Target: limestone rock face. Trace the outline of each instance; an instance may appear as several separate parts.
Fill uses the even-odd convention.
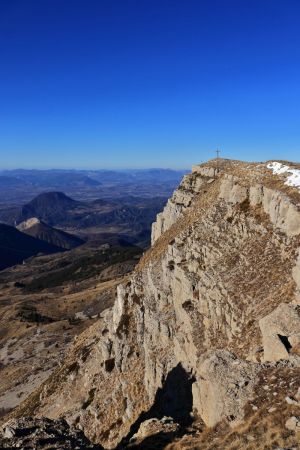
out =
[[[223,180],[220,187],[220,198],[224,199],[226,202],[234,204],[238,203],[242,203],[244,201],[248,198],[248,191],[247,187],[243,186],[238,182],[238,178],[231,175],[226,175]]]
[[[293,277],[296,284],[296,296],[295,300],[299,305],[300,303],[300,252],[299,250],[297,261],[296,259],[296,263],[293,269]]]
[[[276,361],[282,359],[290,359],[291,357],[299,359],[300,364],[300,357],[291,353],[294,347],[300,347],[300,306],[298,305],[282,303],[273,311],[267,316],[261,319],[259,323],[262,334],[262,339],[264,350],[264,361]]]
[[[37,218],[33,217],[33,218],[28,219],[25,221],[24,221],[17,225],[17,229],[20,229],[18,230],[23,231],[35,225],[40,223],[40,220]]]
[[[154,435],[160,433],[173,433],[175,434],[178,429],[178,424],[174,423],[173,418],[164,416],[161,420],[155,418],[149,419],[143,422],[140,426],[137,433],[132,436],[131,440],[134,444],[138,444],[142,442],[146,438]]]
[[[198,412],[206,424],[211,427],[217,424],[222,418],[226,417],[229,422],[236,424],[244,415],[244,407],[246,403],[251,396],[256,380],[256,375],[259,370],[259,366],[253,363],[241,360],[237,358],[229,352],[224,350],[218,350],[216,351],[208,351],[202,358],[197,372],[198,376],[196,383],[193,384],[193,395],[194,403],[197,408]]]
[[[178,217],[190,206],[195,196],[200,192],[204,185],[213,182],[217,173],[217,169],[198,166],[194,166],[192,174],[184,176],[179,188],[175,191],[172,197],[168,200],[167,204],[162,213],[158,213],[156,220],[152,226],[152,233],[151,242],[152,246],[156,240],[177,221]]]
[[[221,420],[234,425],[243,420],[245,407],[252,395],[261,371],[269,368],[264,361],[287,360],[288,367],[298,366],[297,357],[292,357],[280,335],[287,338],[292,347],[296,347],[299,336],[299,324],[296,293],[299,288],[299,259],[298,252],[300,244],[299,191],[293,191],[268,171],[265,164],[252,164],[223,160],[193,167],[193,173],[186,176],[152,227],[152,247],[143,257],[128,283],[119,287],[114,308],[106,312],[100,321],[78,338],[61,368],[33,395],[19,407],[15,415],[31,414],[53,418],[64,417],[84,430],[88,438],[110,449],[135,430],[142,421],[167,416],[177,423],[189,423],[193,417],[200,416],[206,425],[212,426]]]

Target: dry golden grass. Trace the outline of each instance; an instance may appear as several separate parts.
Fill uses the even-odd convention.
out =
[[[151,248],[142,257],[135,270],[140,272],[150,261],[152,262],[159,258],[164,252],[169,244],[184,230],[190,226],[201,217],[201,215],[206,213],[209,208],[217,198],[219,194],[220,182],[220,178],[211,183],[211,184],[203,186],[199,193],[195,198],[190,208],[187,209],[171,228],[164,232]]]
[[[284,184],[285,178],[282,176],[275,175],[266,167],[267,163],[253,163],[231,160],[222,160],[218,161],[215,159],[201,165],[204,167],[219,167],[221,170],[216,180],[209,185],[205,184],[193,200],[191,205],[176,222],[172,227],[168,230],[157,240],[152,248],[145,253],[137,267],[136,270],[142,270],[149,261],[157,258],[163,253],[167,246],[179,233],[199,219],[215,201],[219,194],[220,185],[224,174],[238,177],[239,183],[244,186],[249,187],[254,184],[262,184],[268,188],[277,190],[288,196],[294,204],[299,205],[300,201],[300,193],[297,188],[288,186]],[[266,223],[269,222],[267,215],[263,212],[261,207],[256,207],[253,213]],[[299,164],[290,163],[285,161],[280,161],[294,167],[299,168]],[[195,173],[190,176],[197,176]]]
[[[97,247],[92,251],[83,248],[82,252],[78,249],[71,253],[33,258],[24,265],[18,266],[1,273],[0,306],[0,355],[1,359],[0,372],[0,408],[9,409],[25,399],[55,368],[62,360],[74,337],[82,332],[94,323],[98,315],[105,309],[113,304],[115,298],[117,285],[128,280],[128,274],[137,262],[130,253],[128,260],[118,263],[115,259],[111,265],[96,266],[95,262],[90,276],[69,279],[57,286],[45,283],[41,288],[31,290],[27,288],[37,279],[48,277],[50,281],[53,274],[57,273],[72,261],[77,261],[79,257],[97,255]],[[76,318],[77,313],[80,318]]]

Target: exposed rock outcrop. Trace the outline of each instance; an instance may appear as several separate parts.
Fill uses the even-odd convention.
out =
[[[299,288],[299,259],[300,231],[299,192],[286,185],[263,164],[248,164],[235,161],[218,160],[210,163],[194,167],[192,173],[186,176],[152,228],[152,248],[143,257],[131,279],[126,285],[119,286],[115,304],[95,326],[79,337],[62,367],[32,396],[16,411],[14,415],[32,414],[54,418],[63,416],[84,430],[90,439],[111,449],[125,437],[128,441],[138,430],[142,422],[152,418],[160,420],[167,415],[182,427],[198,417],[209,427],[222,422],[234,427],[242,423],[246,406],[252,398],[262,371],[273,370],[277,363],[266,365],[265,361],[286,360],[282,366],[298,370],[298,358],[290,353],[279,335],[285,336],[292,347],[297,346],[300,328],[296,293]]]
[[[258,365],[246,361],[240,360],[226,350],[218,350],[216,351],[210,351],[202,356],[198,372],[198,382],[193,385],[193,400],[199,414],[206,424],[211,427],[215,425],[225,417],[231,423],[237,423],[244,417],[244,407],[253,392],[253,388],[256,382],[256,376],[259,369]]]
[[[5,449],[22,448],[28,450],[59,449],[63,450],[76,449],[80,450],[89,449],[100,450],[104,448],[99,445],[94,445],[84,436],[83,432],[70,427],[64,419],[56,420],[44,419],[21,418],[23,419],[13,420],[3,428],[3,436],[0,440],[1,449]]]
[[[271,313],[267,316],[263,318],[259,322],[262,334],[262,339],[264,350],[264,361],[276,361],[282,359],[293,359],[300,364],[300,305],[282,303]]]
[[[16,228],[20,230],[18,231],[24,231],[29,228],[42,222],[37,218],[35,216],[24,221],[19,224],[18,224]]]

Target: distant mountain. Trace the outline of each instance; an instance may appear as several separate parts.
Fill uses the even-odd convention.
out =
[[[22,205],[43,192],[62,191],[72,198],[76,198],[85,201],[92,201],[98,198],[105,199],[114,199],[128,195],[138,195],[145,198],[163,196],[168,198],[178,185],[182,177],[187,172],[183,170],[156,169],[126,170],[30,170],[18,169],[16,170],[0,170],[0,205],[14,206],[18,206]],[[0,222],[7,221],[2,219],[2,213],[0,208]]]
[[[66,191],[70,188],[96,188],[106,184],[147,183],[159,183],[174,182],[178,183],[182,177],[188,171],[184,170],[174,170],[168,169],[154,168],[152,169],[139,169],[117,170],[28,170],[20,169],[14,170],[0,171],[0,178],[7,178],[7,186],[14,186],[18,187],[21,183],[32,186],[52,190],[57,189]],[[5,180],[2,181],[4,186]]]
[[[61,192],[47,192],[39,195],[22,207],[17,222],[18,224],[31,218],[35,217],[51,226],[62,228],[84,229],[92,227],[112,227],[121,226],[136,232],[140,232],[146,229],[150,230],[151,223],[155,220],[156,214],[163,209],[166,201],[165,197],[148,198],[150,199],[130,196],[127,199],[123,198],[121,202],[104,201],[100,199],[90,202],[79,202],[72,199]]]
[[[36,218],[31,218],[21,223],[17,226],[18,230],[24,233],[33,237],[49,243],[49,244],[57,246],[63,248],[67,250],[71,249],[83,244],[85,241],[71,234],[55,228],[48,225],[42,221]]]
[[[17,177],[6,175],[8,176],[0,176],[0,186],[1,188],[20,187],[24,186],[24,184],[28,184],[28,183],[21,179]]]
[[[71,187],[93,187],[100,186],[101,182],[98,180],[90,178],[87,173],[82,173],[75,171],[53,170],[14,170],[10,171],[2,172],[0,178],[0,185],[1,183],[1,178],[6,178],[11,178],[7,180],[11,185],[15,184],[16,186],[20,184],[20,182],[44,188],[50,188],[54,189],[56,188],[63,189]],[[3,183],[6,181],[3,179]]]
[[[63,249],[57,246],[52,245],[48,243],[35,238],[24,233],[11,226],[0,224],[0,270],[22,262],[26,259],[32,256],[40,253],[49,254],[63,251]]]
[[[20,214],[16,222],[19,223],[29,219],[33,217],[37,217],[38,219],[42,220],[51,225],[55,225],[65,218],[68,214],[68,209],[73,209],[80,205],[80,202],[78,202],[65,195],[63,192],[46,192],[48,193],[43,193],[34,198],[34,199],[22,207]]]
[[[167,200],[165,196],[148,197],[124,195],[117,198],[97,199],[90,201],[77,201],[63,193],[54,191],[40,194],[24,205],[17,208],[0,208],[0,222],[15,226],[34,218],[38,219],[39,224],[29,223],[35,227],[26,233],[67,249],[74,247],[74,243],[65,244],[66,236],[62,236],[60,230],[77,235],[85,241],[91,238],[97,238],[97,234],[109,236],[109,242],[119,242],[119,240],[144,247],[149,246],[151,225],[158,213],[163,210]],[[53,231],[53,227],[60,229]],[[82,242],[75,242],[79,246]],[[29,228],[27,223],[24,228]]]
[[[122,183],[151,182],[157,183],[161,182],[174,181],[179,182],[183,175],[187,173],[187,170],[176,170],[166,169],[155,168],[151,169],[139,169],[117,170],[116,171],[110,170],[105,170],[89,171],[88,176],[103,183]]]

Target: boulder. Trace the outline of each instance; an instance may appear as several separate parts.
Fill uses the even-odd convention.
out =
[[[292,416],[286,421],[285,426],[288,430],[293,431],[295,431],[300,432],[300,422],[298,418],[294,416]]]
[[[259,325],[261,330],[264,352],[264,361],[277,361],[281,359],[290,359],[293,347],[297,346],[300,341],[300,306],[295,304],[282,303],[271,313],[260,320]]]
[[[244,406],[251,395],[256,379],[256,375],[259,370],[259,366],[251,362],[240,360],[227,350],[218,350],[214,351],[209,351],[202,356],[197,373],[196,381],[193,385],[193,407],[196,409],[206,425],[212,427],[224,418],[233,425],[237,424],[244,417]]]

